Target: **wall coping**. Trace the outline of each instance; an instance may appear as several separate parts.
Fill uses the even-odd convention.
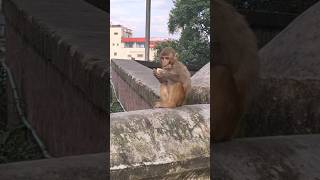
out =
[[[136,93],[137,93],[144,99],[152,106],[155,101],[159,99],[160,95],[160,84],[156,78],[153,75],[152,69],[149,68],[135,61],[130,60],[116,59],[111,59],[111,66],[114,71],[126,82],[130,85],[130,87],[134,89]],[[189,94],[187,104],[205,104],[210,103],[210,62],[191,77],[192,85],[191,93]]]
[[[320,177],[320,161],[319,157],[320,149],[320,134],[314,135],[302,135],[280,136],[265,137],[253,138],[235,139],[232,141],[221,143],[215,143],[214,146],[213,167],[212,167],[214,178],[219,179],[237,179],[241,180],[248,179],[270,179],[271,176],[275,179],[315,179],[316,177]]]
[[[110,166],[112,170],[124,169],[130,167],[134,167],[155,164],[163,164],[186,160],[199,157],[209,157],[210,149],[210,104],[200,104],[198,105],[187,105],[173,109],[163,108],[151,109],[116,113],[112,113],[110,117]]]
[[[36,160],[3,164],[0,164],[0,168],[1,180],[23,180],[27,179],[40,180],[44,179],[49,180],[68,180],[72,179],[91,180],[103,180],[107,179],[106,160],[106,153],[100,153],[98,154],[90,154],[78,156],[71,156],[59,158],[55,158]]]
[[[160,95],[160,89],[159,91],[160,84],[156,78],[152,75],[152,69],[149,68],[137,62],[129,60],[117,59],[111,59],[111,67],[124,81],[130,85],[130,87],[134,89],[136,93],[149,103],[152,108],[154,102],[159,99]]]
[[[108,55],[109,44],[108,41],[109,36],[108,19],[109,14],[81,0],[59,0],[51,1],[35,0],[30,3],[29,1],[13,0],[4,0],[2,4],[7,24],[13,27],[18,34],[41,56],[50,63],[69,81],[77,88],[83,92],[90,102],[107,112],[106,106],[107,92],[110,90],[107,88],[109,75],[109,69],[106,62]]]

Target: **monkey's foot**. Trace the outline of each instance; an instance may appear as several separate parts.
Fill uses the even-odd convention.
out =
[[[154,108],[161,108],[162,107],[160,102],[156,102],[154,106]]]

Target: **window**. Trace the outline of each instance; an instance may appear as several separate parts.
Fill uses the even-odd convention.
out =
[[[113,46],[115,46],[115,43],[113,43]]]
[[[127,48],[133,48],[133,42],[127,42],[129,43],[125,43],[124,47]]]
[[[144,48],[144,43],[140,42],[138,42],[137,44],[136,42],[136,47],[139,48]]]
[[[128,57],[129,58],[133,57],[129,54]]]
[[[117,56],[117,52],[116,53],[115,51],[114,56]]]
[[[143,54],[137,54],[137,57],[143,57]]]
[[[117,45],[118,46],[119,46],[118,42]]]
[[[114,35],[118,35],[118,32],[114,32]]]

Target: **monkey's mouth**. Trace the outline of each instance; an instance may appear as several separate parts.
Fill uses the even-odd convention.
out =
[[[165,68],[171,64],[169,63],[164,66],[162,67]]]

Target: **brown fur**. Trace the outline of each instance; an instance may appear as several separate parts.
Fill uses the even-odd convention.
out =
[[[213,90],[213,139],[216,141],[228,140],[233,136],[239,121],[250,99],[252,88],[257,79],[259,71],[259,66],[256,41],[253,33],[244,19],[234,8],[222,0],[213,0],[213,28],[214,32],[213,43],[214,47],[213,52],[214,56],[213,67],[211,75],[213,82],[212,86]]]
[[[190,74],[188,70],[185,65],[178,61],[176,54],[174,49],[170,48],[164,48],[160,54],[162,70],[158,71],[154,68],[154,74],[161,84],[160,85],[160,101],[155,103],[155,107],[172,108],[183,105],[188,94],[191,88],[191,81]],[[170,61],[163,60],[164,57],[168,57]]]

